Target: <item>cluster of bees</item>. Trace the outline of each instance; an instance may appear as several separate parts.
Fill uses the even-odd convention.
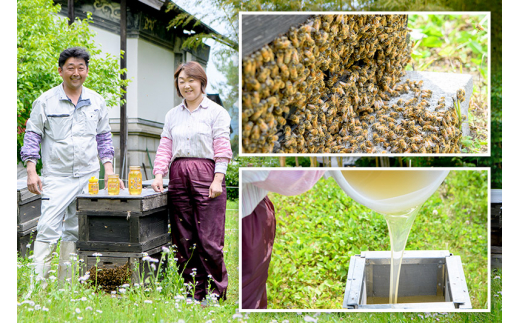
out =
[[[122,285],[128,282],[130,278],[131,272],[128,263],[124,265],[111,268],[97,268],[94,266],[89,270],[91,274],[87,282],[93,286],[95,286],[95,284],[103,290],[108,293],[112,291],[116,290]]]
[[[242,60],[242,150],[246,153],[459,153],[460,121],[454,107],[446,107],[446,101],[443,97],[436,104],[431,104],[432,91],[422,89],[422,81],[403,80],[404,68],[411,60],[408,42],[407,15],[339,15],[315,15],[299,27],[293,27],[285,34]],[[396,98],[410,92],[414,96],[408,100]],[[466,95],[459,89],[457,99],[462,102]]]

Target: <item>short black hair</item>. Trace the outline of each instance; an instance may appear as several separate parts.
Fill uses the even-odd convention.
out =
[[[90,56],[88,52],[83,48],[79,47],[74,47],[66,49],[60,53],[59,60],[59,67],[62,68],[68,58],[72,57],[77,58],[84,59],[86,66],[88,67]]]

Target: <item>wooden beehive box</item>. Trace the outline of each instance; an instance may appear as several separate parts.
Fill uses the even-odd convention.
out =
[[[34,249],[34,243],[37,234],[36,227],[34,227],[27,230],[19,232],[17,232],[17,250],[19,254],[19,256],[23,258],[29,256],[29,251],[35,250]]]
[[[142,282],[146,282],[148,277],[152,276],[153,274],[156,278],[159,267],[159,263],[154,263],[155,269],[150,265],[153,263],[142,259],[144,256],[142,252],[137,253],[133,252],[105,252],[101,253],[101,256],[95,255],[96,253],[92,251],[86,251],[78,250],[78,256],[81,262],[80,269],[80,275],[84,275],[89,270],[97,264],[97,269],[111,269],[122,266],[128,263],[131,271],[130,275],[132,284]],[[159,246],[147,251],[146,254],[150,257],[161,260],[163,246]],[[165,261],[167,261],[167,253],[164,256]],[[171,244],[166,244],[165,247],[171,246]],[[162,264],[161,268],[165,268]]]
[[[170,235],[168,231],[168,215],[166,190],[161,193],[157,193],[150,189],[145,189],[141,195],[137,196],[130,195],[127,188],[116,196],[109,196],[105,190],[100,190],[99,195],[79,195],[77,199],[77,211],[79,223],[79,238],[77,244],[78,250],[105,252],[143,252],[167,244],[170,240]]]
[[[17,233],[25,232],[36,227],[41,213],[41,196],[32,193],[28,191],[27,184],[27,178],[22,178],[17,181]]]

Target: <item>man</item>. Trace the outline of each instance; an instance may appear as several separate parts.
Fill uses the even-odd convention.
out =
[[[27,167],[27,185],[30,192],[42,195],[42,212],[37,228],[38,233],[34,245],[34,261],[37,280],[48,278],[53,253],[60,238],[61,242],[58,271],[58,279],[62,281],[71,277],[70,262],[70,253],[75,253],[78,236],[78,221],[75,204],[76,196],[87,191],[88,179],[99,174],[98,154],[105,168],[105,183],[109,174],[113,174],[112,162],[114,151],[105,101],[100,95],[82,86],[88,75],[89,53],[82,48],[75,47],[64,50],[60,55],[58,71],[64,82],[45,92],[34,102],[30,118],[27,122],[21,156]],[[40,143],[43,166],[41,179],[36,172],[36,163],[40,156]],[[121,180],[120,186],[124,188]]]

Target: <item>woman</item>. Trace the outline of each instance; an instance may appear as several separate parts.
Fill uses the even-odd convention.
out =
[[[216,294],[218,298],[226,299],[228,280],[223,253],[225,230],[226,190],[224,181],[227,166],[232,157],[229,138],[230,130],[230,117],[227,111],[204,95],[207,82],[207,77],[202,67],[197,62],[190,62],[180,65],[174,74],[176,90],[178,95],[184,98],[183,102],[168,112],[166,118],[154,165],[154,180],[151,187],[156,191],[163,191],[163,175],[169,170],[168,200],[169,200],[172,243],[176,245],[179,270],[187,284],[195,282],[194,291],[189,290],[188,295],[193,297],[198,301],[203,301],[208,292]]]

